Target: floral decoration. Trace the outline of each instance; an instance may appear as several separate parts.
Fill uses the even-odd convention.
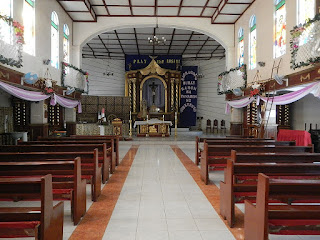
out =
[[[319,57],[311,58],[307,59],[306,62],[302,62],[296,63],[296,58],[299,47],[299,43],[300,37],[303,33],[309,26],[315,22],[320,21],[320,14],[318,14],[312,19],[308,19],[305,24],[300,24],[294,27],[290,32],[292,37],[290,41],[291,53],[291,68],[295,69],[298,68],[306,66],[320,62],[320,55]]]
[[[16,60],[12,58],[8,58],[0,54],[0,62],[7,65],[14,66],[18,68],[22,67],[22,46],[24,43],[24,27],[19,22],[12,20],[14,19],[8,16],[0,14],[0,19],[4,21],[9,25],[12,25],[13,27],[16,38],[16,43],[14,43],[18,45],[18,60]]]
[[[222,82],[223,76],[227,75],[231,72],[238,71],[239,69],[242,74],[242,77],[244,81],[244,85],[241,87],[240,88],[242,91],[245,87],[246,89],[247,81],[247,73],[246,64],[244,64],[239,67],[233,68],[232,68],[228,71],[223,72],[218,75],[218,95],[227,94],[232,93],[233,89],[225,91],[220,91],[221,85],[222,87]]]
[[[54,92],[53,88],[49,87],[45,87],[44,89],[44,93],[48,95],[50,95],[50,94],[54,93]]]
[[[65,87],[73,88],[77,91],[84,93],[88,93],[89,85],[88,76],[89,78],[89,73],[71,64],[64,62],[62,62],[61,80],[62,86]],[[64,84],[65,78],[67,74],[66,69],[67,67],[71,68],[83,74],[86,80],[87,86],[87,92],[86,92],[82,89],[72,87]]]
[[[254,89],[250,91],[250,98],[253,97],[257,96],[258,94],[259,96],[260,90],[258,89]]]

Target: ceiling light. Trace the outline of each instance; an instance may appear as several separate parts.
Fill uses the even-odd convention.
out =
[[[155,35],[152,37],[148,37],[148,43],[151,45],[165,45],[166,40],[165,37],[163,37],[159,38],[159,37]],[[156,29],[158,29],[158,18],[156,18]]]

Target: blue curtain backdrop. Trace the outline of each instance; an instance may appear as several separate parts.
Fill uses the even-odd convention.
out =
[[[181,86],[181,90],[180,113],[180,127],[186,127],[195,126],[196,124],[197,101],[197,79],[198,67],[196,66],[183,66],[182,69]]]
[[[125,58],[125,69],[126,71],[143,69],[144,68],[148,66],[152,60],[152,58],[148,55],[126,55]],[[154,56],[155,60],[159,65],[161,67],[166,69],[175,70],[180,70],[182,62],[182,56],[180,55],[157,55],[159,56]]]

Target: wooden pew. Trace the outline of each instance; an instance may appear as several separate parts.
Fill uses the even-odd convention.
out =
[[[247,240],[268,240],[268,233],[299,235],[301,234],[308,235],[320,235],[320,205],[269,205],[270,199],[279,199],[298,198],[307,200],[314,198],[320,200],[320,180],[314,180],[305,181],[299,180],[273,180],[263,174],[259,174],[256,205],[253,205],[250,201],[246,200],[245,205],[244,230],[244,238]]]
[[[227,167],[225,170],[225,180],[220,182],[220,213],[227,221],[231,228],[234,224],[235,215],[234,212],[236,202],[240,202],[246,199],[255,198],[256,192],[256,180],[259,173],[263,173],[273,177],[274,178],[300,178],[309,179],[311,178],[320,179],[320,164],[312,163],[297,163],[296,159],[293,162],[287,161],[287,163],[235,163],[231,160],[227,160]],[[316,154],[318,159],[320,154]]]
[[[114,141],[114,150],[116,154],[116,165],[120,164],[119,163],[119,136],[111,135],[72,135],[69,137],[38,137],[38,140],[58,140],[56,141],[65,140],[69,140],[73,139],[82,140],[108,140],[113,139]]]
[[[0,152],[0,162],[6,162],[10,161],[12,162],[16,161],[20,162],[24,160],[28,162],[32,161],[36,161],[51,160],[51,161],[58,160],[70,161],[77,157],[81,157],[81,170],[82,178],[86,179],[91,185],[91,193],[93,202],[97,200],[101,193],[101,167],[98,166],[98,149],[94,149],[93,151],[87,152],[33,152],[17,153],[9,152],[3,153],[5,152]]]
[[[78,224],[81,218],[86,213],[86,181],[81,179],[81,161],[79,156],[72,161],[43,161],[27,162],[23,160],[20,162],[0,162],[0,177],[31,177],[52,174],[53,186],[53,200],[67,200],[71,201],[71,207],[72,219],[75,225]],[[31,196],[20,196],[19,198],[15,198],[15,196],[8,196],[8,198],[15,201],[20,200],[29,200]]]
[[[275,142],[275,140],[273,139],[269,139],[251,138],[228,137],[220,138],[199,138],[197,135],[195,141],[196,148],[195,157],[195,161],[196,165],[199,165],[201,154],[200,143],[207,141],[228,141],[263,141],[267,142],[267,141],[271,142]]]
[[[64,141],[59,144],[41,145],[42,144],[26,145],[21,144],[19,145],[6,145],[0,146],[0,152],[39,152],[37,151],[44,152],[86,152],[91,151],[97,148],[98,150],[99,158],[98,156],[99,165],[102,169],[102,182],[105,183],[109,179],[110,165],[110,159],[111,151],[109,148],[109,155],[105,143],[97,144],[64,144]]]
[[[109,140],[112,140],[114,144],[113,145],[113,150],[115,154],[115,157],[116,167],[119,163],[119,138],[118,136],[108,135],[104,136],[96,135],[72,135],[69,137],[38,137],[38,140],[41,141],[45,140],[46,141],[66,141],[64,140],[73,141],[71,140],[78,141],[90,141],[95,140],[106,141],[107,145]]]
[[[47,140],[29,141],[25,142],[21,141],[18,142],[18,145],[34,145],[38,144],[39,145],[43,144],[46,145],[73,144],[101,144],[105,143],[106,144],[107,152],[107,159],[109,160],[110,170],[109,170],[112,174],[115,170],[116,162],[116,154],[114,150],[114,141],[113,139],[105,140],[89,140],[91,139],[85,140],[78,140],[74,138],[70,138],[67,140],[56,140],[56,137],[55,139]],[[105,179],[103,175],[103,182],[104,184],[104,180],[108,180],[109,174],[108,175],[107,179],[106,177]],[[100,161],[100,156],[99,159]]]
[[[21,237],[34,237],[38,240],[63,240],[63,228],[64,206],[63,201],[53,206],[52,185],[52,180],[51,175],[47,175],[40,178],[20,178],[16,179],[12,178],[0,178],[0,197],[15,196],[17,197],[27,195],[31,195],[38,199],[41,199],[41,207],[0,207],[0,238]]]
[[[309,152],[313,153],[314,151],[313,145],[308,147],[302,146],[286,146],[264,145],[209,145],[206,143],[204,143],[204,150],[202,154],[201,153],[200,172],[201,180],[206,184],[208,184],[209,178],[209,164],[219,168],[224,168],[226,165],[227,159],[230,159],[231,155],[231,150],[235,150],[238,152],[248,153],[271,152],[277,153],[280,152],[290,153],[290,152],[294,153],[303,152]]]

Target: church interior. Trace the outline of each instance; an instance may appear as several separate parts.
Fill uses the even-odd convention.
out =
[[[1,0],[0,15],[0,239],[73,240],[320,240],[320,65],[320,0],[10,0]]]

